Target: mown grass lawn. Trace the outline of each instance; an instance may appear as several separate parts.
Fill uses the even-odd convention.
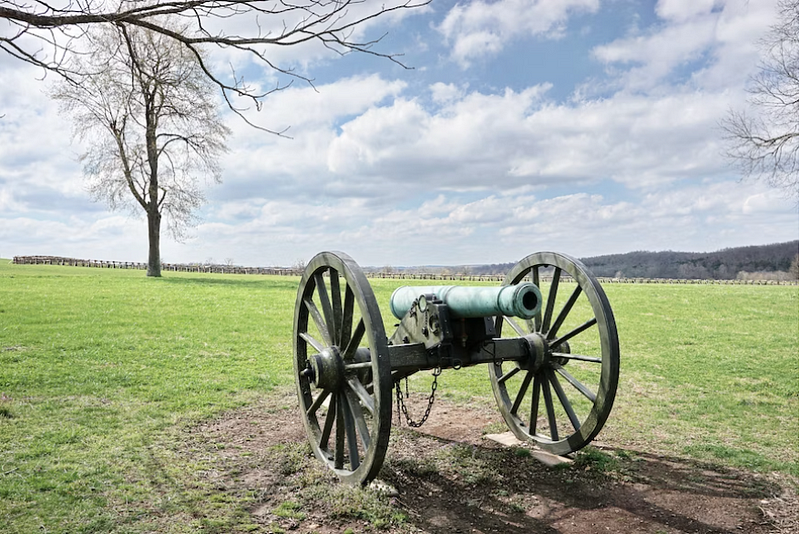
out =
[[[142,271],[104,270],[73,267],[17,266],[0,259],[0,529],[4,532],[150,532],[147,516],[154,510],[192,518],[191,509],[207,505],[186,492],[169,499],[155,487],[171,484],[180,473],[164,465],[163,445],[180,434],[173,432],[237,406],[253,402],[279,384],[292,384],[290,335],[298,278],[168,273],[161,279],[147,279]],[[725,465],[797,475],[798,443],[798,288],[787,286],[645,285],[606,285],[618,323],[623,355],[618,402],[600,439],[621,447],[705,459]],[[458,401],[493,403],[486,369],[482,367],[443,373],[439,393]],[[388,297],[400,281],[376,280],[372,283],[389,325]],[[189,521],[172,525],[172,532],[194,532],[206,527]],[[412,387],[421,391],[430,387],[428,374],[413,376]],[[203,470],[205,465],[183,465],[181,469]]]

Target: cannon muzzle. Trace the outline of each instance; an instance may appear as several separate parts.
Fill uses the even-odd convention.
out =
[[[459,318],[488,317],[502,315],[531,319],[540,312],[542,297],[538,287],[532,283],[522,283],[522,284],[498,287],[450,286],[404,286],[395,290],[390,299],[390,308],[395,318],[402,319],[415,301],[422,295],[433,294],[447,305],[452,316]]]

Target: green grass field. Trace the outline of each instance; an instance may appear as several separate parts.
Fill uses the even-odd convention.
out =
[[[169,476],[180,476],[163,465],[162,447],[182,429],[234,407],[255,402],[277,386],[292,384],[291,359],[292,318],[298,278],[169,273],[160,279],[147,279],[142,271],[104,270],[73,267],[17,266],[0,259],[0,529],[4,532],[149,532],[147,516],[153,510],[181,513],[204,504],[185,493],[179,498],[154,501],[154,486],[170,484]],[[789,286],[609,285],[605,287],[618,322],[622,353],[620,388],[613,413],[599,439],[617,447],[703,459],[717,464],[798,477],[798,288]],[[455,401],[494,404],[485,367],[443,373],[439,393]],[[388,297],[401,281],[371,281],[389,324]],[[412,387],[422,391],[430,387],[428,374],[413,376]],[[204,469],[201,464],[180,469]],[[186,524],[189,533],[199,525]]]

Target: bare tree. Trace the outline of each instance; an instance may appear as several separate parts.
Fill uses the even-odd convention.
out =
[[[382,38],[359,40],[357,30],[376,18],[427,5],[431,0],[398,0],[391,2],[368,0],[162,0],[114,0],[107,2],[96,0],[64,0],[62,4],[38,1],[0,0],[0,49],[16,58],[70,78],[73,74],[67,60],[70,54],[81,46],[89,27],[100,25],[147,29],[181,45],[194,55],[202,71],[221,91],[230,108],[244,118],[231,97],[238,96],[245,97],[258,107],[265,96],[289,86],[294,78],[311,83],[311,79],[279,64],[269,53],[278,49],[315,43],[341,54],[355,51],[383,57],[402,65],[397,55],[378,52],[373,47]],[[215,69],[201,52],[201,46],[209,44],[242,53],[264,66],[289,78],[266,91],[250,85],[233,70],[225,76]],[[178,29],[164,23],[165,17],[177,17],[184,23]]]
[[[781,189],[788,197],[798,198],[798,126],[799,114],[798,85],[798,0],[779,0],[778,5],[779,22],[772,26],[767,36],[760,41],[762,55],[758,73],[752,78],[748,87],[749,111],[731,110],[722,124],[729,147],[726,154],[737,163],[744,178],[764,179],[770,186]]]
[[[230,132],[219,116],[215,87],[205,74],[198,59],[199,50],[191,51],[165,35],[141,28],[106,26],[84,36],[91,42],[90,53],[74,57],[69,65],[71,76],[60,80],[53,88],[52,95],[60,104],[61,111],[72,116],[76,135],[87,143],[89,149],[82,157],[90,192],[95,200],[106,200],[111,208],[129,207],[136,211],[141,208],[147,215],[149,248],[147,276],[161,276],[160,241],[162,217],[166,216],[167,228],[178,241],[195,222],[195,211],[205,200],[199,183],[204,176],[220,183],[219,156],[226,150],[225,139]]]

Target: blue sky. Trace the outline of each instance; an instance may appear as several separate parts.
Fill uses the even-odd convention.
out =
[[[798,239],[797,205],[757,182],[742,182],[724,157],[719,122],[729,110],[745,107],[745,84],[758,65],[757,41],[774,22],[774,2],[738,0],[665,0],[651,3],[628,0],[515,0],[452,2],[434,0],[428,8],[371,24],[361,30],[366,38],[388,34],[376,47],[383,52],[402,54],[409,71],[380,58],[354,54],[340,57],[316,47],[276,51],[275,61],[314,79],[315,89],[299,82],[269,98],[252,119],[275,130],[290,126],[291,140],[263,134],[230,115],[226,121],[233,131],[223,163],[223,183],[206,188],[207,202],[191,238],[182,243],[162,238],[163,261],[182,262],[231,259],[242,265],[290,265],[323,250],[344,250],[364,265],[462,264],[511,262],[538,250],[556,250],[580,257],[637,250],[704,251]],[[70,125],[45,95],[49,82],[35,69],[0,55],[0,197],[0,256],[43,254],[143,262],[147,254],[145,221],[141,215],[110,211],[88,198],[77,156],[84,148],[71,139]],[[250,80],[269,87],[275,76],[241,57],[217,54],[221,64],[231,59]]]

